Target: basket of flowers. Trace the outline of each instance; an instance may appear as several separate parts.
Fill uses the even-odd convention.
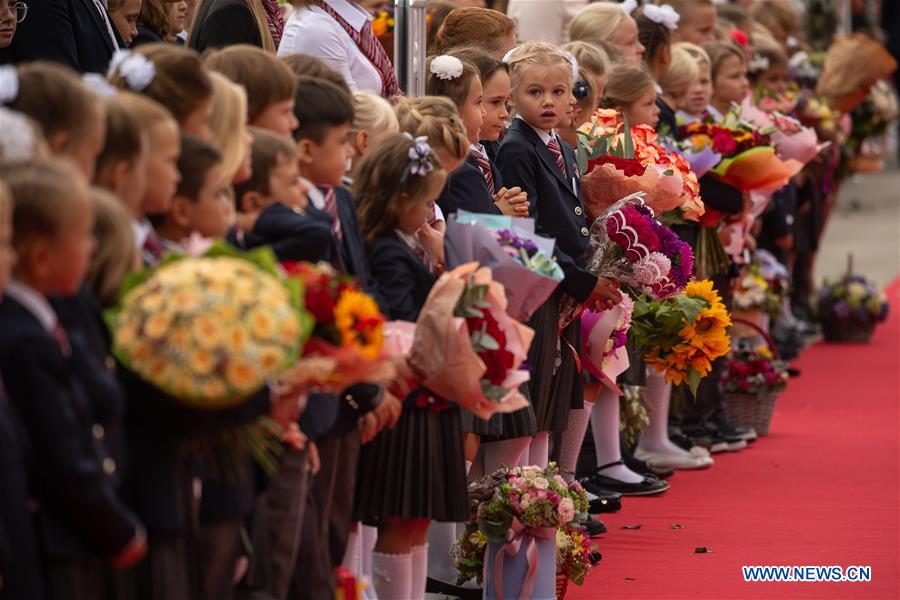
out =
[[[847,275],[835,282],[826,281],[816,296],[814,306],[815,312],[822,327],[825,339],[830,342],[868,342],[872,335],[876,324],[885,320],[890,308],[885,294],[877,289],[869,280],[848,270]]]
[[[764,345],[754,348],[751,344],[741,341],[729,355],[722,378],[722,383],[725,394],[723,403],[726,413],[732,421],[739,425],[752,427],[760,435],[767,435],[778,394],[786,388],[789,375],[786,363],[778,359],[768,347]]]
[[[557,554],[556,597],[560,600],[564,598],[570,581],[579,586],[583,584],[584,580],[595,560],[597,547],[590,540],[590,535],[584,527],[573,525],[566,525],[557,530],[556,539]]]

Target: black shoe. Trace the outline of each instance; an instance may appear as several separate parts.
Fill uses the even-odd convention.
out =
[[[736,438],[751,442],[756,440],[757,436],[757,432],[751,427],[738,426],[734,425],[724,411],[720,410],[710,420],[707,425],[715,428],[721,436],[727,439]]]
[[[631,496],[654,495],[665,492],[670,487],[667,483],[651,475],[645,476],[641,482],[635,483],[629,483],[600,474],[602,470],[615,465],[624,464],[622,460],[604,465],[599,466],[596,473],[590,479],[591,484],[617,492],[624,496]]]
[[[426,592],[436,594],[459,598],[463,600],[480,600],[484,593],[483,589],[462,587],[436,579],[428,577],[426,581]]]
[[[590,500],[589,511],[592,514],[616,512],[621,509],[621,494],[592,485],[590,486],[594,489],[589,490],[585,489],[597,497]]]
[[[589,537],[593,537],[607,532],[607,528],[603,522],[592,517],[588,517],[587,521],[584,524],[585,529],[588,531]]]
[[[728,451],[733,451],[746,447],[747,442],[739,437],[730,437],[722,435],[718,430],[708,424],[683,425],[683,433],[693,444],[705,448],[712,454]]]
[[[669,439],[676,445],[685,450],[688,451],[693,447],[698,445],[693,440],[682,433],[678,430],[671,430],[670,428],[668,435]]]
[[[652,467],[645,462],[635,457],[631,452],[624,448],[621,449],[622,459],[626,467],[634,472],[644,476],[653,476],[664,480],[674,474],[674,469],[656,467]]]

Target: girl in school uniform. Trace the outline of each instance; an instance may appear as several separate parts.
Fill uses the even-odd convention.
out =
[[[556,135],[555,130],[569,111],[572,94],[573,64],[554,47],[544,43],[526,43],[514,50],[509,57],[512,91],[512,103],[518,114],[504,137],[497,154],[497,165],[505,180],[517,182],[530,198],[529,215],[536,219],[536,230],[543,235],[553,237],[557,240],[556,257],[565,275],[557,291],[533,316],[530,324],[536,331],[528,358],[533,370],[530,384],[531,398],[537,418],[537,433],[529,451],[529,463],[545,466],[548,459],[548,436],[551,431],[561,432],[565,430],[570,408],[582,408],[582,383],[576,367],[575,354],[580,346],[580,322],[576,321],[559,333],[558,322],[563,293],[591,308],[602,309],[615,305],[620,298],[616,282],[590,274],[579,261],[588,244],[589,235],[573,149]]]

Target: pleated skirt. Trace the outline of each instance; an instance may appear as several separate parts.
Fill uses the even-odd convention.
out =
[[[463,438],[459,407],[455,405],[440,411],[412,407],[406,402],[401,416],[394,430],[384,430],[370,443],[362,446],[358,462],[354,512],[359,520],[375,524],[386,517],[423,518],[447,522],[461,522],[469,519]]]
[[[529,406],[511,413],[496,414],[488,420],[479,419],[467,410],[462,411],[463,432],[479,434],[483,442],[499,441],[521,437],[533,437],[537,431],[537,424],[534,409],[530,402],[530,391],[527,383],[521,386],[520,391],[529,401]]]

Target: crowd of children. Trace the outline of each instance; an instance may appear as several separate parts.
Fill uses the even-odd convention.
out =
[[[470,518],[466,484],[504,465],[541,465],[556,459],[568,479],[583,474],[596,511],[608,510],[622,495],[661,494],[671,469],[709,466],[709,451],[744,448],[757,434],[730,422],[722,409],[719,364],[701,384],[696,400],[654,427],[636,450],[619,441],[619,397],[608,387],[582,374],[576,358],[582,344],[580,321],[558,328],[565,297],[600,312],[621,301],[619,282],[589,273],[582,260],[591,238],[575,151],[578,130],[598,108],[612,108],[674,140],[682,124],[720,118],[753,92],[784,93],[791,78],[788,57],[800,49],[800,32],[771,25],[790,3],[767,0],[718,12],[712,0],[675,0],[639,7],[611,2],[591,3],[572,19],[563,46],[494,34],[515,25],[506,16],[483,8],[457,8],[437,30],[426,69],[426,97],[406,98],[359,91],[320,58],[239,44],[199,53],[180,45],[163,12],[158,31],[133,27],[141,1],[109,2],[109,13],[126,45],[140,33],[160,40],[115,53],[105,75],[79,73],[49,61],[0,66],[2,136],[0,167],[0,599],[123,599],[334,598],[341,565],[369,585],[365,598],[420,599],[428,589],[460,594],[450,556],[456,525]],[[337,396],[264,387],[237,408],[203,411],[185,407],[113,360],[102,312],[117,303],[125,277],[173,252],[191,252],[200,237],[224,240],[242,250],[270,246],[279,261],[326,261],[371,293],[388,319],[414,321],[446,263],[443,240],[446,216],[460,211],[534,219],[537,233],[554,239],[563,278],[556,292],[532,315],[531,380],[521,389],[530,406],[484,420],[421,389],[359,384]],[[799,290],[809,292],[810,263],[822,228],[827,175],[820,159],[778,194],[755,225],[755,242],[794,270]],[[303,436],[290,442],[274,476],[257,470],[248,456],[242,478],[230,479],[218,475],[193,442],[265,415],[298,425]],[[702,227],[719,229],[748,215],[749,205],[739,189],[705,176],[700,181],[702,201],[722,218],[679,226],[679,236],[694,244]],[[669,388],[635,356],[623,382],[648,386],[648,401],[668,412]],[[740,267],[738,259],[710,276],[726,302]],[[0,11],[19,10],[0,1]]]

